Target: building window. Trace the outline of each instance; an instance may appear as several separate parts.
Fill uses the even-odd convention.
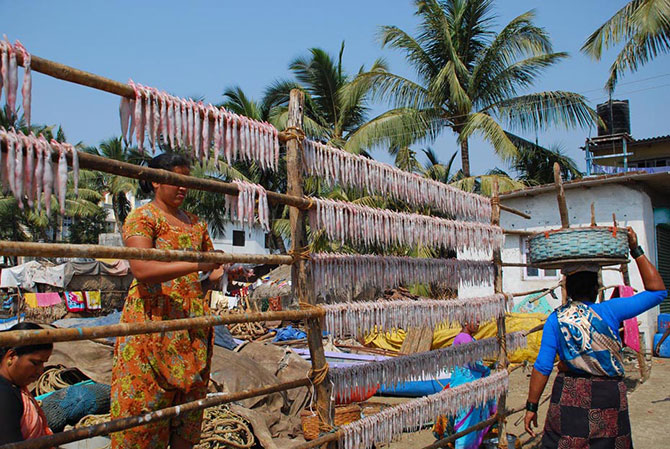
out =
[[[523,274],[523,279],[529,280],[544,279],[559,279],[559,273],[557,269],[549,269],[545,270],[533,267],[525,267]],[[522,246],[521,250],[523,255],[523,262],[527,264],[530,260],[529,253],[529,248],[528,239],[522,239],[521,240]]]
[[[233,246],[239,246],[244,247],[245,245],[245,233],[244,231],[234,230],[233,233]]]
[[[266,249],[270,248],[271,238],[271,234],[269,233],[265,233],[264,244],[264,248]]]

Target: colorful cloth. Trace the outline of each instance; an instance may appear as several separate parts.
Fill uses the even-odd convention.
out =
[[[632,449],[631,430],[628,411],[627,390],[622,378],[604,377],[559,373],[555,380],[541,444],[542,449],[568,448],[575,449]]]
[[[623,343],[637,352],[640,352],[641,347],[640,344],[639,329],[637,317],[633,317],[623,321],[624,333]],[[632,287],[625,285],[621,285],[614,289],[611,299],[619,297],[632,297],[635,293]]]
[[[453,418],[448,419],[442,415],[437,418],[433,431],[436,438],[441,439],[445,438],[450,434],[455,434],[490,418],[496,411],[495,401],[489,401],[488,403],[463,409]],[[491,371],[480,361],[461,367],[456,367],[452,372],[448,388],[453,388],[489,375]],[[478,431],[472,432],[456,440],[455,449],[474,449],[479,448],[489,428],[488,427]],[[453,344],[455,346],[475,341],[473,337],[463,332],[455,337]]]
[[[36,294],[34,293],[25,293],[23,296],[25,304],[29,307],[32,308],[38,308]]]
[[[559,341],[561,358],[571,371],[578,373],[584,373],[596,376],[623,376],[624,370],[621,351],[622,346],[618,336],[606,322],[592,309],[582,302],[572,301],[567,304],[558,308],[556,312],[560,333],[562,337]]]
[[[102,308],[101,301],[101,291],[85,291],[84,294],[86,309],[89,310],[99,310]]]
[[[65,292],[65,299],[66,309],[70,312],[80,312],[85,310],[86,306],[84,296],[82,292]]]
[[[47,423],[47,419],[43,411],[27,388],[23,387],[21,390],[21,397],[23,404],[23,414],[21,418],[21,430],[24,440],[34,439],[44,436],[53,434]]]
[[[112,376],[111,415],[113,419],[136,415],[205,397],[209,378],[213,340],[211,329],[197,329],[119,337],[116,341]],[[194,273],[158,284],[133,281],[121,317],[121,323],[134,323],[196,317],[209,314],[209,308],[202,291],[198,273]],[[192,214],[187,214],[192,223],[178,226],[169,223],[160,209],[150,203],[131,212],[127,218],[123,230],[124,241],[133,236],[141,236],[151,239],[157,249],[213,251],[213,245],[207,231],[207,225]],[[184,414],[171,420],[164,420],[112,434],[112,448],[136,449],[167,448],[171,432],[194,444],[199,441],[202,416],[202,411]]]
[[[49,307],[55,305],[60,304],[62,300],[60,296],[57,292],[49,292],[47,293],[37,293],[36,296],[38,306],[43,307]]]

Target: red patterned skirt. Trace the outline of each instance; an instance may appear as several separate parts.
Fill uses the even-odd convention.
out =
[[[551,400],[545,424],[541,448],[598,449],[632,449],[631,430],[628,411],[627,390],[622,377],[602,377],[569,373],[558,373],[553,386]]]

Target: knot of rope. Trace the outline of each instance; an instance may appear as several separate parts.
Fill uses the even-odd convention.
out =
[[[495,196],[496,197],[491,197],[490,201],[492,206],[498,206],[500,204],[500,200],[499,197]]]
[[[322,368],[317,369],[311,368],[307,376],[311,379],[313,385],[318,385],[324,382],[327,376],[329,370],[329,366],[327,361]]]
[[[301,309],[309,309],[318,308],[318,306],[312,304],[307,302],[302,301],[298,301],[300,302],[298,303]]]
[[[305,139],[305,133],[302,129],[295,127],[291,126],[284,129],[280,134],[280,135],[285,142],[290,140],[297,139],[300,143]]]
[[[308,246],[304,246],[304,247],[288,250],[288,254],[292,256],[294,262],[298,260],[309,260],[310,258],[310,251]]]

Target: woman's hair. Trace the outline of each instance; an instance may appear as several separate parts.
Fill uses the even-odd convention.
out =
[[[149,168],[162,169],[170,171],[179,166],[190,167],[191,163],[188,157],[182,154],[171,152],[165,152],[155,157],[149,161],[148,166]],[[154,190],[151,182],[146,180],[140,180],[139,185],[143,192],[150,193]]]
[[[567,295],[574,300],[584,300],[592,302],[595,302],[599,290],[598,277],[597,273],[589,271],[581,271],[567,276],[566,281],[566,285]]]
[[[43,344],[38,344],[21,346],[11,347],[0,347],[0,361],[4,356],[11,348],[20,356],[43,350],[53,350],[53,343],[45,343]],[[35,323],[29,322],[22,322],[0,332],[3,332],[19,330],[39,330],[44,328]]]

